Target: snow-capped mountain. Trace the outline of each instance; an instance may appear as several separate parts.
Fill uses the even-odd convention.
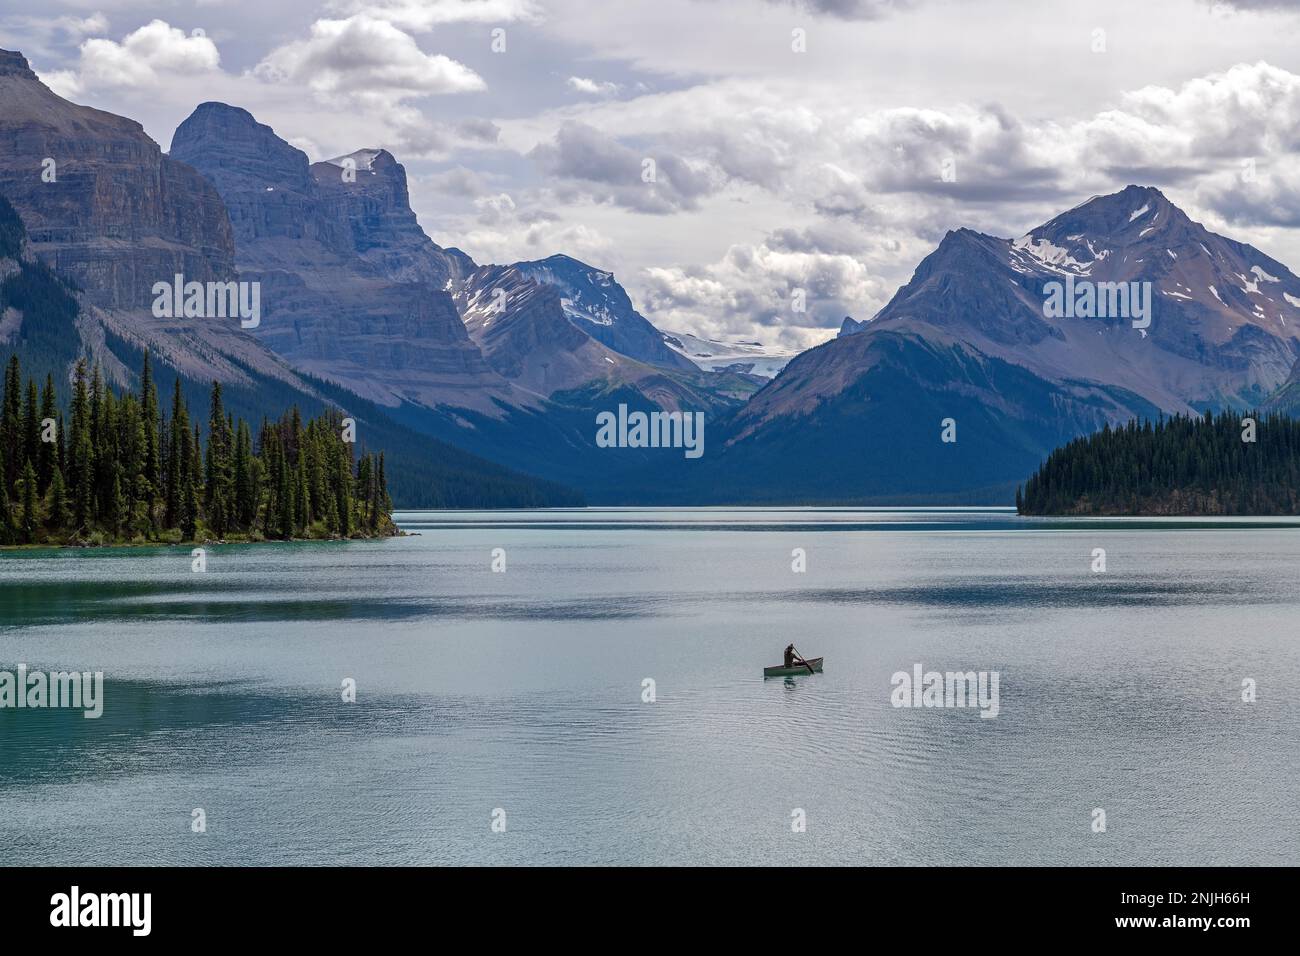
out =
[[[620,387],[630,388],[660,406],[673,409],[733,407],[758,388],[758,382],[744,375],[708,376],[672,352],[675,364],[669,368],[622,352],[594,335],[589,315],[602,315],[595,307],[600,300],[616,302],[627,295],[615,284],[598,295],[574,296],[571,275],[564,284],[550,280],[556,273],[538,270],[534,262],[505,265],[480,266],[456,285],[454,299],[471,338],[493,369],[515,386],[541,399],[595,387],[597,393]],[[635,312],[610,316],[613,325],[643,323],[657,336],[661,334]],[[586,274],[592,268],[562,255],[544,261],[562,260],[564,267]],[[594,311],[576,314],[575,301]],[[620,336],[614,340],[625,345],[630,339]],[[641,332],[634,331],[633,340],[641,338]]]
[[[771,347],[755,341],[724,341],[708,339],[689,333],[677,331],[664,331],[663,340],[667,346],[686,358],[700,369],[707,371],[741,372],[767,378],[773,378],[797,353],[777,347]]]
[[[1291,377],[1300,355],[1300,279],[1283,264],[1250,246],[1213,233],[1191,220],[1155,188],[1131,186],[1115,194],[1094,198],[1013,240],[962,229],[950,231],[873,321],[797,357],[733,417],[723,451],[711,464],[766,484],[748,496],[811,500],[980,492],[986,500],[1003,501],[1049,450],[1076,435],[1141,416],[1215,408],[1250,408],[1265,404]],[[955,420],[957,442],[940,442],[941,420]],[[798,462],[787,473],[776,472],[776,461]]]
[[[627,293],[610,272],[599,269],[563,254],[557,254],[541,260],[515,263],[514,267],[520,274],[559,289],[563,310],[573,323],[593,338],[621,354],[640,361],[669,368],[690,369],[692,365],[664,343],[662,333],[635,309]]]

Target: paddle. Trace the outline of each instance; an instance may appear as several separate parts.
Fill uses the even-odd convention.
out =
[[[797,652],[797,649],[793,649],[793,654],[799,661],[801,663],[808,668],[810,674],[815,674],[815,672],[811,665]]]

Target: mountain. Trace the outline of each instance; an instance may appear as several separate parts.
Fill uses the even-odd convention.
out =
[[[1264,401],[1292,377],[1300,351],[1300,281],[1287,267],[1252,247],[1215,234],[1191,220],[1155,188],[1132,186],[1112,195],[1096,197],[1013,240],[962,229],[950,232],[867,327],[802,353],[720,428],[715,457],[694,476],[687,492],[716,484],[720,474],[746,474],[745,486],[732,490],[735,500],[786,501],[899,500],[931,495],[950,500],[1005,502],[1050,450],[1075,436],[1136,417],[1219,408],[1247,408]],[[1136,310],[1148,294],[1147,319],[1108,308],[1106,317],[1063,317],[1051,307],[1067,291],[1094,290],[1112,304],[1119,287],[1101,284],[1122,282]],[[954,419],[956,442],[943,442],[943,421]]]
[[[768,380],[776,375],[796,353],[774,347],[769,347],[757,341],[724,341],[707,339],[690,333],[675,331],[662,333],[665,343],[700,369],[711,372],[744,373]]]
[[[84,319],[78,333],[87,352],[102,362],[107,379],[121,385],[133,374],[103,344],[110,335],[149,345],[171,364],[195,378],[245,384],[257,375],[310,392],[311,386],[241,331],[238,321],[153,317],[154,283],[182,274],[187,281],[209,282],[234,278],[234,239],[221,197],[194,169],[166,157],[137,122],[62,100],[40,82],[20,53],[0,50],[0,193],[15,206],[29,234],[32,253],[83,290]]]
[[[238,319],[154,315],[155,284],[182,274],[187,282],[244,281],[236,269],[236,231],[219,191],[197,170],[163,153],[135,121],[67,102],[42,85],[20,53],[0,52],[0,350],[18,354],[28,372],[50,372],[64,386],[77,357],[99,364],[107,381],[120,387],[135,387],[143,351],[149,348],[162,385],[177,377],[198,420],[204,421],[211,382],[223,382],[227,409],[254,422],[296,404],[308,417],[333,406],[356,418],[359,449],[387,450],[393,495],[399,504],[477,507],[574,504],[582,499],[573,491],[514,472],[398,423],[365,397],[294,368],[259,341]],[[277,161],[265,141],[234,164]],[[468,339],[444,291],[453,333]],[[284,210],[272,210],[264,227],[280,227]]]
[[[202,171],[229,208],[234,234],[236,264],[244,277],[262,283],[263,321],[253,333],[297,370],[338,383],[384,406],[408,402],[428,406],[452,404],[494,414],[498,401],[528,402],[494,374],[470,339],[447,290],[453,279],[474,266],[463,253],[443,251],[426,236],[411,210],[404,168],[385,150],[368,150],[316,164],[243,109],[212,102],[200,105],[175,131],[170,155]]]
[[[1156,189],[1136,186],[1090,200],[1011,240],[961,228],[948,233],[880,312],[864,323],[847,317],[836,338],[797,356],[754,342],[721,342],[655,328],[610,272],[563,255],[506,265],[482,265],[426,236],[410,207],[405,169],[384,149],[365,149],[317,164],[240,108],[205,102],[180,126],[167,156],[131,120],[68,103],[43,87],[19,54],[0,54],[0,184],[30,236],[0,252],[0,343],[63,373],[77,355],[93,357],[115,384],[129,384],[143,348],[181,377],[196,409],[212,379],[221,380],[236,414],[290,404],[343,407],[365,421],[368,439],[389,448],[398,502],[573,502],[572,485],[600,503],[1005,502],[1050,450],[1076,436],[1137,417],[1255,407],[1286,412],[1300,406],[1300,278],[1268,255],[1196,224]],[[254,281],[263,293],[261,323],[152,314],[153,285],[180,273],[193,282]],[[597,442],[597,416],[621,408],[704,414],[708,434],[703,458],[687,458],[677,449]]]
[[[851,317],[846,316],[843,321],[840,329],[838,333],[838,337],[842,337],[853,334],[860,331],[866,327],[867,322],[856,320]]]
[[[646,363],[679,370],[694,369],[694,364],[665,344],[663,334],[635,309],[627,293],[610,272],[597,269],[564,254],[557,254],[542,260],[515,263],[514,267],[522,275],[557,289],[564,312],[571,322],[591,337],[624,356]]]
[[[665,345],[662,334],[638,312],[612,274],[563,255],[505,266],[477,266],[463,251],[441,248],[424,233],[411,209],[404,167],[387,151],[369,148],[316,164],[245,110],[219,103],[204,103],[176,130],[170,155],[200,169],[230,209],[239,275],[261,283],[264,319],[252,333],[299,373],[334,383],[370,399],[408,427],[512,467],[556,481],[576,480],[584,489],[616,484],[631,460],[597,453],[594,417],[617,396],[646,409],[702,409],[719,416],[737,408],[762,382],[746,374],[708,375]]]
[[[520,388],[542,398],[564,401],[564,393],[595,388],[598,393],[620,386],[631,388],[661,408],[717,409],[734,407],[758,387],[758,383],[738,375],[726,380],[704,375],[694,365],[678,357],[668,366],[637,359],[609,346],[593,335],[593,324],[577,316],[564,287],[539,278],[524,263],[507,266],[484,266],[469,275],[456,288],[456,300],[470,335],[494,370]],[[567,257],[554,257],[584,271],[596,271]],[[627,299],[621,287],[614,286],[609,297]],[[663,343],[658,331],[645,324]]]
[[[170,155],[200,168],[230,207],[239,273],[262,283],[265,318],[254,334],[298,371],[340,384],[386,407],[402,409],[402,418],[414,427],[504,461],[529,443],[509,423],[522,420],[533,431],[563,428],[573,401],[597,400],[612,389],[626,387],[658,407],[733,408],[759,385],[741,376],[712,380],[666,346],[660,333],[635,308],[613,275],[563,255],[506,266],[478,266],[461,251],[439,247],[424,233],[410,207],[405,170],[387,150],[366,149],[316,164],[243,109],[205,102],[176,130]],[[512,417],[512,410],[538,410],[544,415]],[[546,474],[551,463],[542,460],[535,467]]]

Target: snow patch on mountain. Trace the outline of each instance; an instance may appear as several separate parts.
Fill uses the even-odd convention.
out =
[[[352,160],[357,171],[373,172],[374,162],[383,150],[376,149],[362,149],[346,155],[323,161],[343,169],[347,160]]]
[[[1058,272],[1073,271],[1077,274],[1086,275],[1093,263],[1085,263],[1073,257],[1068,249],[1056,245],[1046,238],[1035,238],[1031,233],[1014,240],[1012,247],[1016,252],[1027,255],[1048,268]]]
[[[666,344],[705,371],[723,371],[738,366],[753,366],[745,370],[751,374],[769,378],[774,377],[798,353],[778,347],[770,347],[756,341],[724,341],[708,339],[685,332],[663,331],[664,340]]]

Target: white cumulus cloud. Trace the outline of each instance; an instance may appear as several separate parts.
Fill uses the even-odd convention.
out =
[[[486,84],[476,72],[445,55],[424,53],[412,37],[389,22],[360,14],[341,20],[317,20],[311,27],[309,37],[280,46],[265,57],[253,72],[267,81],[301,83],[316,93],[350,96],[390,95],[398,100],[415,96],[485,90]]]
[[[48,75],[56,90],[70,90],[157,86],[168,77],[179,75],[191,76],[217,71],[220,66],[220,54],[214,42],[200,31],[188,34],[162,20],[156,19],[127,35],[119,42],[105,38],[90,38],[82,42],[79,49],[79,60],[75,70],[55,71]],[[99,29],[103,15],[78,22],[78,29]]]
[[[499,23],[521,20],[530,21],[540,19],[541,9],[531,0],[333,0],[328,9],[345,14],[363,13],[418,32],[428,31],[439,25],[466,22]]]

